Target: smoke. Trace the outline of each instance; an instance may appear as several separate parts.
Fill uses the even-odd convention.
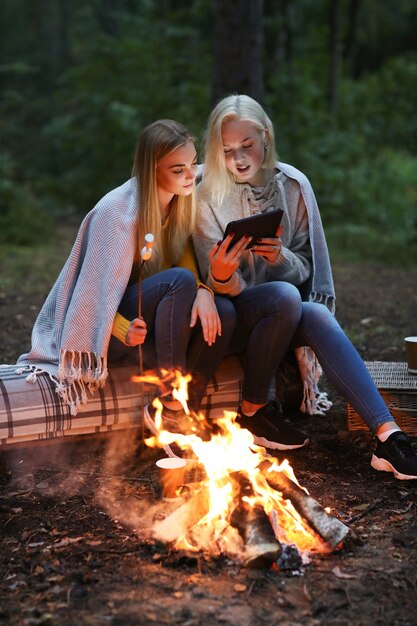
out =
[[[147,449],[140,451],[138,437],[133,435],[131,431],[124,431],[108,441],[105,449],[101,472],[104,478],[99,481],[98,487],[95,497],[95,501],[109,516],[135,532],[145,536],[150,535],[155,516],[157,516],[161,507],[161,503],[155,503],[159,488],[155,464],[155,452],[150,453]]]
[[[83,444],[79,442],[63,442],[57,443],[48,441],[48,443],[39,442],[27,446],[6,451],[3,456],[2,460],[6,467],[10,478],[10,488],[19,491],[39,491],[49,495],[54,495],[58,492],[62,496],[71,496],[79,493],[94,472],[94,461],[85,449],[83,455],[79,452]],[[82,465],[78,463],[77,471],[72,468],[79,456],[85,456]]]

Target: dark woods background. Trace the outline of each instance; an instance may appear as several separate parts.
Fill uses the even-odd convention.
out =
[[[31,245],[54,234],[53,223],[72,217],[79,220],[105,192],[125,181],[130,175],[135,139],[141,127],[160,117],[173,117],[185,123],[198,138],[202,136],[208,113],[216,100],[232,92],[248,93],[262,102],[276,125],[279,157],[307,173],[317,194],[332,253],[400,262],[417,259],[417,0],[162,0],[2,0],[0,34],[1,55],[0,80],[0,124],[2,139],[0,170],[0,242]]]

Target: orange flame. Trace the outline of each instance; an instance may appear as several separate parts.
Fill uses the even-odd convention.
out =
[[[153,403],[157,410],[155,420],[158,434],[145,440],[146,445],[153,447],[161,447],[175,443],[184,451],[189,463],[203,467],[205,476],[199,487],[208,494],[208,511],[191,526],[176,538],[175,548],[217,551],[236,542],[235,531],[231,529],[230,520],[240,498],[251,507],[261,506],[269,518],[277,539],[282,543],[295,544],[301,552],[326,551],[320,538],[300,515],[288,499],[284,499],[281,493],[270,486],[267,481],[267,472],[283,472],[294,482],[300,486],[288,461],[284,460],[280,463],[273,462],[264,448],[256,445],[252,434],[246,429],[242,429],[236,422],[236,413],[225,411],[223,417],[214,421],[215,428],[207,422],[202,414],[192,414],[193,424],[190,434],[171,432],[164,429],[161,402],[156,398]],[[187,386],[189,379],[178,375],[173,386],[173,396],[182,403],[185,412],[189,415],[187,403]],[[205,442],[198,434],[202,425],[212,431],[210,439]],[[241,495],[239,484],[239,477],[248,483],[250,495]],[[268,470],[258,467],[266,460],[270,461]]]

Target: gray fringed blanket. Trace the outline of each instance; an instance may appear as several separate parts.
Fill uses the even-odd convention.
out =
[[[28,381],[34,381],[38,372],[47,372],[56,384],[59,395],[70,407],[71,413],[75,415],[80,404],[87,402],[87,390],[92,391],[104,385],[107,377],[107,352],[115,315],[131,274],[136,242],[137,191],[135,179],[131,179],[102,198],[83,220],[71,252],[60,274],[46,300],[35,323],[32,334],[32,346],[29,352],[19,357],[17,364],[22,366],[21,372],[29,372]]]
[[[327,244],[317,203],[313,190],[306,176],[297,169],[290,165],[281,162],[277,165],[281,171],[289,177],[295,179],[299,183],[302,196],[307,210],[309,222],[309,236],[312,254],[312,264],[313,266],[311,279],[309,287],[309,298],[311,301],[320,302],[327,305],[334,314],[335,310],[335,292],[331,267]]]

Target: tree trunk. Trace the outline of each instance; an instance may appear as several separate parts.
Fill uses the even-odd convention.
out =
[[[351,78],[357,78],[355,70],[355,59],[357,35],[358,18],[361,5],[361,0],[350,0],[349,6],[348,27],[343,56],[346,63],[347,71]]]
[[[339,0],[330,0],[330,55],[331,61],[329,85],[329,104],[332,116],[337,119],[339,102],[339,85],[341,66],[341,49],[340,26],[340,4]]]
[[[120,0],[101,0],[97,13],[97,19],[103,31],[110,36],[116,38],[119,33],[119,13],[123,6],[123,1],[121,4]]]
[[[283,5],[284,28],[283,33],[285,68],[287,79],[287,98],[289,113],[289,120],[290,132],[293,133],[295,126],[296,96],[295,91],[295,82],[293,58],[294,54],[293,45],[294,29],[293,25],[294,21],[293,12],[294,14],[294,4],[293,0],[284,0]]]
[[[216,101],[223,97],[232,93],[240,93],[248,95],[262,103],[264,94],[262,54],[263,50],[263,0],[236,0],[232,2],[221,0],[213,0],[214,19],[213,26],[213,100]]]

